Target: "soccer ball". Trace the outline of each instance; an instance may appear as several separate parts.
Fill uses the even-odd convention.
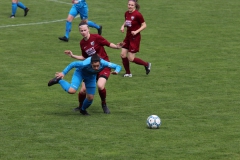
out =
[[[152,115],[148,117],[146,123],[148,128],[152,129],[156,129],[160,127],[161,123],[161,119],[156,115]]]

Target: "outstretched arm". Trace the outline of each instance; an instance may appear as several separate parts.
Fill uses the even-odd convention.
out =
[[[84,60],[86,59],[82,56],[78,56],[73,54],[71,50],[65,50],[64,53],[69,56],[75,59],[80,60]]]
[[[112,68],[110,69],[114,69],[116,70],[110,73],[114,74],[118,74],[121,70],[121,66],[110,62],[106,61],[102,59],[101,58],[101,62],[100,63],[105,67]]]
[[[115,43],[110,43],[109,47],[114,49],[118,49],[122,48],[122,46],[126,43],[122,42],[119,42],[121,43],[113,44]]]
[[[75,61],[71,63],[62,71],[63,75],[65,75],[73,68],[75,68],[83,66],[83,62],[81,61]]]

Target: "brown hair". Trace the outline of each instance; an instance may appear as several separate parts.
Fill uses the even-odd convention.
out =
[[[140,10],[140,5],[138,4],[138,0],[129,0],[127,1],[131,1],[135,2],[135,4],[136,10]]]
[[[81,20],[80,24],[79,22],[79,27],[82,25],[87,25],[88,27],[87,20]]]

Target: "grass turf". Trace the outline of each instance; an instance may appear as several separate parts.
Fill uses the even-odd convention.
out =
[[[110,116],[103,114],[100,104],[100,99],[97,93],[92,105],[88,110],[91,116],[85,117],[71,110],[77,106],[77,95],[68,95],[59,86],[47,87],[48,80],[52,78],[56,71],[60,71],[73,60],[63,54],[63,50],[70,49],[76,54],[80,54],[79,43],[81,37],[77,28],[80,19],[74,20],[69,43],[58,41],[58,37],[64,35],[66,17],[71,6],[69,0],[49,1],[26,0],[22,2],[30,9],[28,16],[23,18],[23,12],[19,7],[15,19],[8,18],[11,13],[11,2],[0,2],[1,17],[0,31],[1,35],[0,44],[0,73],[1,95],[0,103],[1,135],[0,159],[145,159],[240,159],[239,145],[240,141],[239,130],[239,103],[240,88],[239,81],[239,67],[240,57],[238,53],[239,49],[239,19],[240,13],[239,8],[240,2],[236,0],[226,1],[221,0],[205,1],[156,1],[140,1],[141,9],[148,27],[142,33],[141,51],[136,56],[152,63],[152,71],[147,77],[143,67],[131,64],[133,78],[123,78],[124,70],[117,76],[111,76],[106,86],[107,90],[107,101],[111,112]],[[127,8],[127,1],[118,1],[111,3],[105,0],[99,1],[93,0],[88,2],[89,6],[89,19],[103,26],[103,37],[114,43],[121,42],[125,35],[119,31],[124,19],[123,15]],[[152,114],[158,115],[162,121],[162,126],[157,130],[147,129],[145,122],[147,117]],[[112,62],[121,64],[120,50],[106,49]],[[91,33],[97,33],[96,29],[91,29]],[[70,80],[71,72],[65,79]]]

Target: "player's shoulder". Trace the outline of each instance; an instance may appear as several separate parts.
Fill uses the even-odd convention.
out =
[[[89,65],[91,62],[91,57],[89,57],[84,60],[82,62],[84,66],[87,65]]]
[[[135,15],[142,15],[140,11],[136,10],[134,12]]]
[[[85,40],[83,39],[81,39],[79,43],[81,44],[85,43]]]
[[[104,39],[101,35],[95,34],[90,34],[90,36],[89,40],[92,41],[100,41],[98,40]]]
[[[103,37],[101,35],[97,34],[92,34],[91,32],[90,37],[90,38],[94,38]]]

